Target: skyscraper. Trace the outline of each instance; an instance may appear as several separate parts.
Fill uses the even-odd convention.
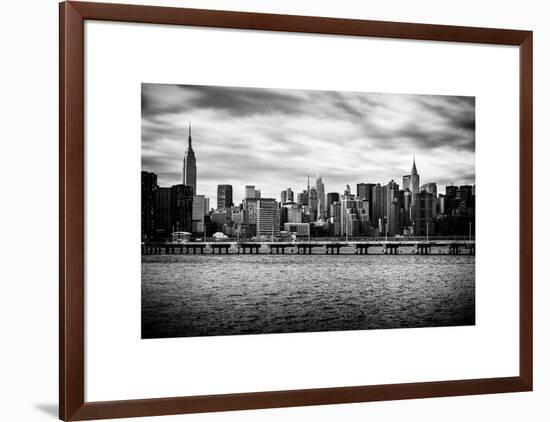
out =
[[[317,203],[317,219],[324,220],[326,214],[325,193],[324,184],[321,176],[317,176],[316,181]]]
[[[404,191],[412,189],[411,188],[411,175],[404,175],[403,178],[403,189]]]
[[[351,194],[351,189],[349,185],[346,185],[346,187],[344,191],[344,196],[350,196]]]
[[[159,187],[154,194],[155,232],[155,238],[165,239],[169,237],[172,232],[172,220],[171,197],[171,188],[165,187]]]
[[[257,206],[256,213],[256,232],[257,236],[280,236],[280,211],[277,204],[277,200],[265,198],[263,199],[258,199],[256,205]]]
[[[431,183],[426,183],[421,186],[420,190],[424,190],[434,195],[434,197],[437,197],[437,184],[433,182],[429,182]]]
[[[297,194],[297,198],[296,202],[300,205],[301,205],[307,208],[309,199],[308,196],[308,192],[307,190],[303,190],[302,192]]]
[[[329,217],[334,217],[331,212],[331,205],[332,205],[340,200],[340,196],[339,193],[335,192],[330,192],[326,194],[327,203],[326,206],[326,216]]]
[[[208,213],[207,206],[208,199],[203,195],[193,195],[192,210],[192,233],[203,233],[205,226],[205,215]]]
[[[385,216],[386,218],[386,222],[388,225],[387,230],[389,235],[394,235],[400,233],[399,217],[400,217],[400,210],[398,196],[399,198],[399,186],[393,179],[387,184],[386,191],[386,212]]]
[[[232,189],[232,185],[223,184],[217,186],[217,209],[219,210],[232,207],[233,206]]]
[[[414,225],[414,235],[419,236],[434,235],[434,223],[433,219],[434,215],[433,200],[433,195],[427,191],[423,191],[413,196],[414,200],[411,209],[411,219]]]
[[[245,188],[245,199],[252,199],[256,197],[255,194],[256,190],[254,185],[246,185]]]
[[[294,202],[294,194],[291,188],[290,187],[286,189],[281,191],[281,204],[283,204],[287,202]]]
[[[197,194],[196,185],[197,169],[196,164],[196,160],[194,152],[192,148],[191,125],[189,122],[188,148],[184,155],[183,166],[183,184],[189,186],[193,189],[193,194]]]
[[[192,232],[193,191],[191,186],[185,185],[176,185],[171,187],[171,192],[172,224],[174,228],[174,231],[183,231]]]
[[[150,239],[154,232],[154,194],[158,187],[157,184],[157,175],[151,172],[141,171],[141,233],[143,241]]]
[[[369,201],[369,218],[372,219],[373,217],[373,189],[376,185],[372,183],[358,183],[357,186],[357,198],[362,199]]]
[[[283,224],[288,222],[289,223],[302,223],[302,216],[301,207],[297,204],[293,202],[288,202],[283,205],[282,204],[280,209],[281,213],[281,220]]]
[[[373,187],[373,201],[371,222],[374,227],[380,227],[380,221],[384,221],[387,216],[387,185],[382,186],[378,184]]]
[[[420,191],[420,185],[419,174],[418,174],[415,162],[415,158],[413,155],[413,164],[411,172],[411,179],[412,189],[411,189],[413,196],[413,202],[415,199],[415,194],[419,193]]]
[[[412,195],[411,191],[408,189],[404,191],[403,195],[403,199],[404,205],[403,203],[404,211],[404,225],[408,227],[410,225],[411,211]]]
[[[361,225],[360,217],[364,214],[365,220],[369,220],[368,213],[368,201],[358,198],[350,194],[348,195],[344,195],[340,200],[341,207],[340,222],[340,229],[341,235],[358,236]]]
[[[315,221],[317,219],[318,203],[318,197],[316,188],[310,188],[309,190],[308,211],[309,217],[311,222]]]

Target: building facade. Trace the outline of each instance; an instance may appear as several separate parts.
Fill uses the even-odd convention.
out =
[[[154,234],[155,228],[154,201],[154,194],[158,187],[157,182],[157,175],[151,172],[143,171],[141,173],[141,235],[142,241],[150,240]]]
[[[284,224],[284,230],[290,234],[294,234],[297,237],[309,237],[310,235],[310,224],[308,223],[293,223],[289,222]]]
[[[217,209],[219,210],[232,207],[233,205],[232,185],[227,184],[217,185]]]
[[[424,190],[430,193],[436,197],[437,197],[437,184],[433,182],[429,182],[431,183],[426,183],[422,185],[420,189],[421,191]]]
[[[425,190],[413,196],[414,201],[411,207],[411,217],[414,227],[414,235],[417,236],[435,235],[434,218],[434,206],[433,208],[434,199],[433,195]]]
[[[172,222],[173,230],[177,232],[181,232],[183,231],[191,233],[192,231],[193,198],[193,189],[191,186],[181,185],[175,185],[171,187],[171,196]]]
[[[256,203],[256,236],[280,236],[280,211],[276,200],[269,198],[259,198]]]
[[[294,202],[294,193],[290,187],[286,189],[281,191],[281,204],[283,204],[287,202]]]
[[[403,178],[403,182],[402,184],[403,190],[411,190],[411,175],[404,175]]]
[[[163,187],[159,187],[154,194],[154,217],[155,221],[154,238],[159,240],[168,239],[173,231],[172,227],[171,188]]]
[[[208,199],[203,195],[193,195],[192,216],[192,233],[199,234],[204,233],[205,229],[205,217],[208,213]]]

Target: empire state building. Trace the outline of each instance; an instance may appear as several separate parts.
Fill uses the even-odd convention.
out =
[[[185,153],[183,163],[183,184],[186,185],[191,186],[193,190],[193,195],[197,195],[196,186],[196,177],[197,173],[196,160],[194,152],[192,148],[191,123],[189,124],[188,147]]]

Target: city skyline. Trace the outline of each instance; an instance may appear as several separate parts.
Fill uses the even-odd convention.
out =
[[[410,173],[413,155],[421,177],[421,183],[437,182],[438,191],[443,193],[446,185],[475,184],[475,99],[471,97],[455,97],[420,95],[357,93],[321,91],[285,90],[142,84],[142,170],[157,173],[160,186],[169,186],[181,183],[183,158],[188,145],[189,120],[193,126],[193,146],[197,160],[197,193],[210,199],[213,208],[219,184],[233,185],[233,202],[237,204],[245,197],[245,185],[254,185],[261,190],[262,197],[280,199],[280,191],[289,187],[297,194],[307,187],[307,174],[313,186],[317,175],[322,176],[326,192],[342,192],[348,183],[354,192],[357,183],[379,183],[383,185],[392,180],[401,185],[403,176]]]

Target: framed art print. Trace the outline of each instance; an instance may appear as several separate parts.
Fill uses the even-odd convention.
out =
[[[60,13],[60,419],[78,420],[522,391],[532,390],[532,32],[526,31],[109,4],[63,2]]]

